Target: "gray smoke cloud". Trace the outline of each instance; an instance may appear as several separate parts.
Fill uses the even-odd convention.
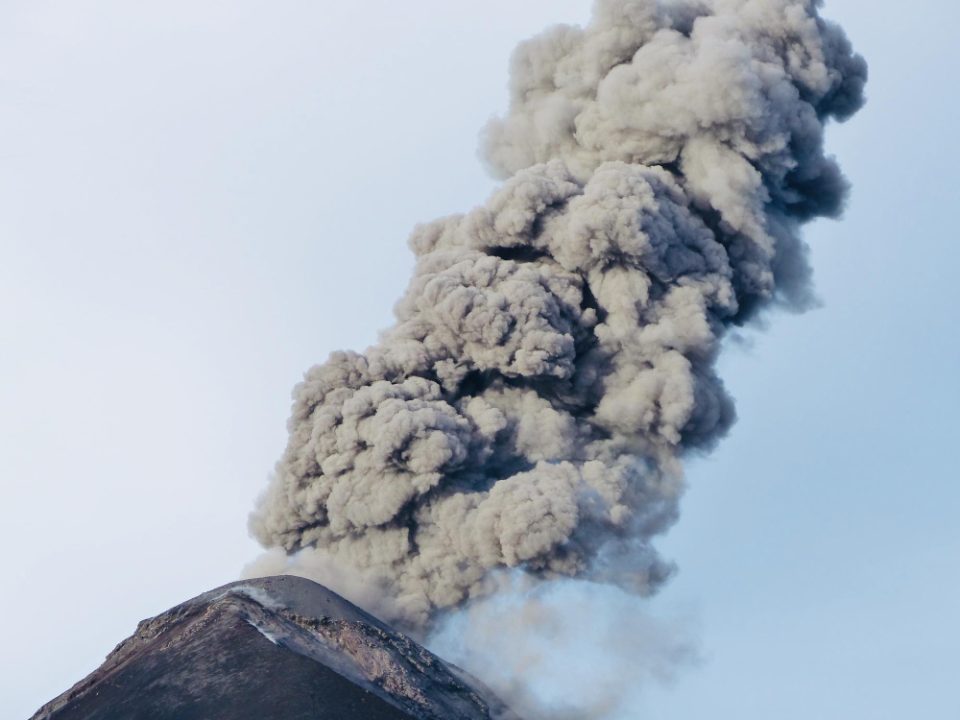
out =
[[[440,612],[493,591],[496,572],[512,567],[539,578],[578,577],[650,593],[672,572],[650,543],[674,522],[683,488],[683,456],[712,448],[734,422],[734,406],[714,368],[724,333],[773,304],[802,309],[811,302],[810,270],[799,227],[813,218],[839,214],[848,187],[835,161],[823,152],[824,125],[850,116],[862,105],[866,66],[839,28],[820,18],[815,0],[598,0],[588,27],[557,26],[519,46],[512,61],[510,110],[483,132],[483,156],[504,184],[483,206],[418,227],[409,242],[418,260],[410,287],[396,307],[397,323],[366,353],[339,352],[309,371],[295,390],[288,446],[250,521],[253,534],[273,552],[252,573],[313,566],[384,616],[413,628],[428,626]]]

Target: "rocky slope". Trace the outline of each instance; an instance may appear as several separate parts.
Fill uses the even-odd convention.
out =
[[[134,635],[121,643],[95,672],[39,710],[31,720],[430,720],[519,720],[474,679],[322,586],[299,577],[281,576],[235,583],[210,591],[139,625]]]

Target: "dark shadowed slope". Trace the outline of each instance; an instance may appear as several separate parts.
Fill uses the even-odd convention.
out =
[[[516,718],[473,679],[322,586],[300,577],[282,576],[235,583],[213,590],[140,624],[135,634],[120,644],[94,673],[39,710],[32,720],[307,720],[378,720],[445,719],[482,720]]]

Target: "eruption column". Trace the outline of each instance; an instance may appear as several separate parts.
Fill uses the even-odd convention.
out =
[[[484,206],[418,227],[409,242],[418,260],[409,289],[396,308],[397,323],[366,353],[336,352],[296,387],[288,446],[250,522],[263,546],[352,572],[385,589],[391,604],[378,610],[409,627],[428,625],[441,611],[492,591],[495,570],[515,567],[537,576],[587,577],[650,593],[671,571],[651,547],[651,539],[673,523],[682,489],[681,460],[690,451],[709,449],[734,422],[734,406],[714,368],[723,334],[774,303],[802,310],[810,301],[810,271],[799,226],[813,218],[839,214],[848,187],[835,162],[823,153],[825,122],[849,118],[861,105],[867,67],[838,28],[820,18],[815,0],[599,0],[588,27],[558,26],[521,45],[513,57],[510,110],[485,129],[482,148],[491,170],[505,182]]]

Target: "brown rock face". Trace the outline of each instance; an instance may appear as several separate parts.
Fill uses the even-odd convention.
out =
[[[204,594],[140,624],[135,634],[117,646],[99,669],[37,712],[31,720],[519,720],[474,679],[320,585],[301,578],[282,576],[234,583]]]

